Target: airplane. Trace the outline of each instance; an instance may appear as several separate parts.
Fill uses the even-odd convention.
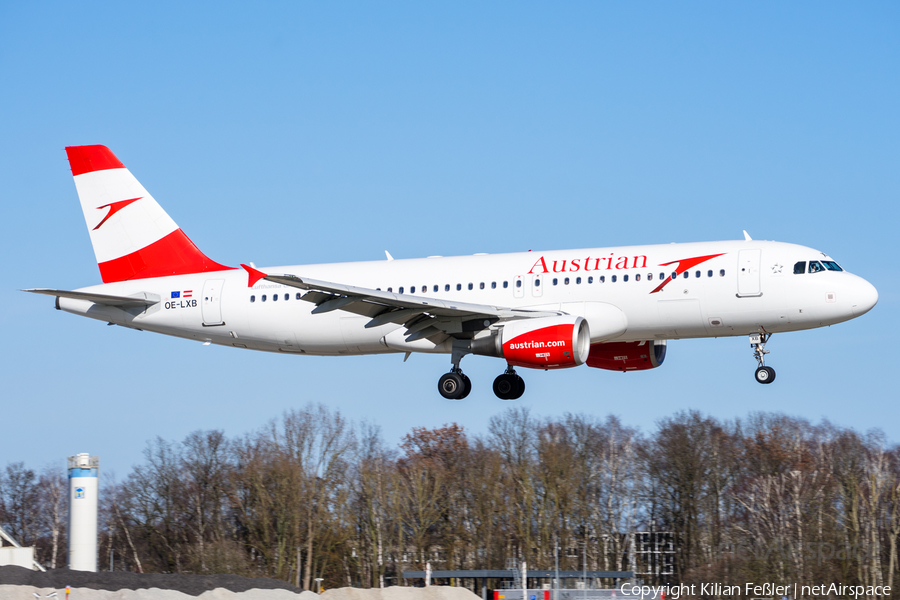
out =
[[[74,290],[38,288],[23,291],[54,296],[59,310],[121,326],[229,347],[301,355],[356,355],[396,353],[449,353],[451,370],[439,378],[438,390],[445,399],[462,400],[473,386],[459,365],[468,354],[502,358],[507,367],[493,382],[495,396],[508,401],[522,397],[526,384],[515,368],[558,369],[585,366],[613,371],[642,371],[662,366],[671,339],[748,336],[756,363],[755,380],[771,385],[776,371],[765,364],[766,345],[772,334],[828,326],[858,317],[875,307],[879,293],[869,282],[844,270],[833,258],[817,250],[795,244],[753,240],[745,231],[743,240],[615,247],[396,260],[386,251],[386,260],[257,268],[253,263],[232,267],[215,262],[200,251],[107,146],[67,146],[66,151],[103,283]]]

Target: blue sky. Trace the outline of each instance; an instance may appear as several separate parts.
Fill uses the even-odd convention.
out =
[[[663,368],[627,375],[590,369],[525,373],[529,391],[517,403],[543,415],[612,413],[650,433],[657,419],[692,407],[726,420],[757,410],[778,411],[866,431],[878,427],[900,442],[895,378],[898,319],[897,225],[900,214],[900,7],[895,3],[403,3],[4,3],[0,4],[0,189],[7,214],[2,238],[2,423],[0,466],[19,459],[36,468],[84,450],[100,456],[104,468],[124,477],[153,436],[179,440],[195,429],[223,429],[232,437],[251,431],[290,408],[321,401],[357,421],[375,421],[391,443],[412,427],[456,422],[484,434],[488,418],[509,406],[489,391],[501,361],[470,356],[462,363],[476,388],[462,403],[440,399],[435,384],[450,362],[442,356],[328,358],[279,356],[214,347],[113,327],[52,310],[52,300],[17,291],[29,287],[74,288],[101,282],[63,149],[66,145],[107,144],[193,240],[213,259],[228,265],[310,263],[409,257],[740,238],[744,228],[756,238],[795,242],[820,249],[879,288],[879,306],[860,319],[826,329],[774,336],[768,347],[779,378],[770,387],[757,384],[746,338],[672,342]]]

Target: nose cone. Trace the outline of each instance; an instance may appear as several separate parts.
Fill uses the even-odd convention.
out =
[[[855,317],[866,313],[874,307],[878,300],[878,293],[875,287],[866,280],[861,278],[855,283],[852,295],[852,304],[851,309]]]

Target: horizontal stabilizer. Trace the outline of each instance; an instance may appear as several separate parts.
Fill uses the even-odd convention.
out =
[[[127,297],[83,292],[59,290],[43,288],[36,288],[34,289],[26,289],[21,291],[51,296],[59,298],[66,298],[78,300],[84,300],[103,305],[124,308],[146,307],[160,302],[159,296],[154,294],[143,293],[139,296],[131,296]]]

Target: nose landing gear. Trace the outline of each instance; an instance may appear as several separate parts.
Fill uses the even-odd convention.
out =
[[[514,400],[519,398],[524,394],[525,388],[525,381],[517,374],[512,366],[508,366],[507,370],[496,378],[493,384],[493,390],[496,396],[503,400]]]
[[[753,349],[753,355],[758,363],[758,367],[755,372],[755,377],[756,381],[762,384],[768,384],[775,380],[776,374],[773,368],[765,366],[764,361],[764,356],[770,352],[764,348],[767,342],[772,335],[768,333],[756,333],[749,336],[751,348]]]

